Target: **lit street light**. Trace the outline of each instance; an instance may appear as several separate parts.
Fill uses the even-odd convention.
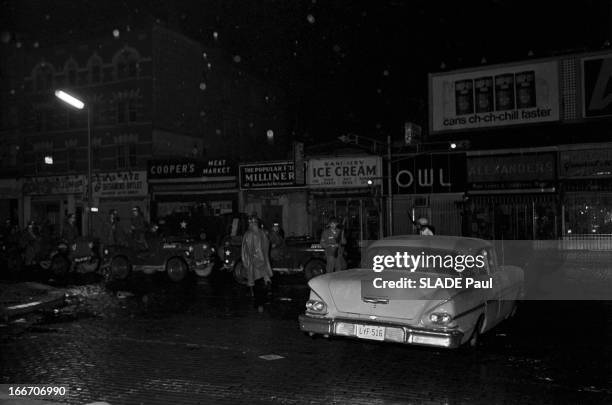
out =
[[[87,180],[87,204],[86,208],[87,234],[89,236],[91,235],[92,223],[91,212],[93,212],[92,207],[92,179],[91,134],[91,116],[92,110],[91,106],[87,106],[87,155],[88,159]],[[84,102],[68,93],[62,90],[55,90],[55,96],[67,104],[77,109],[81,110],[85,108],[86,106]]]

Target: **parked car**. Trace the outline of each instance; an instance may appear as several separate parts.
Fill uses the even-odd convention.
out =
[[[154,232],[148,235],[146,245],[140,244],[133,240],[129,240],[128,246],[116,245],[103,247],[103,269],[110,279],[124,280],[133,272],[142,272],[150,274],[164,271],[173,282],[180,282],[192,271],[199,276],[206,277],[210,274],[213,268],[218,261],[214,245],[206,241],[200,240],[196,237],[182,234],[165,236],[160,233]]]
[[[58,241],[46,255],[46,259],[40,260],[39,266],[46,270],[50,270],[52,276],[57,277],[64,277],[72,272],[81,273],[89,273],[99,271],[101,260],[99,252],[99,245],[98,241],[91,238],[81,237],[69,245],[66,241]]]
[[[285,244],[281,250],[275,255],[276,259],[271,259],[272,270],[279,273],[288,274],[303,273],[306,280],[310,280],[312,278],[325,273],[326,269],[326,263],[324,250],[318,241],[308,236],[301,237],[290,237],[285,239]],[[240,242],[236,241],[226,241],[223,247],[220,251],[222,258],[222,270],[233,272],[235,280],[242,284],[246,284],[246,275],[241,259],[241,237]]]
[[[320,276],[309,281],[311,290],[305,313],[299,317],[299,328],[310,335],[338,336],[398,343],[454,348],[463,344],[476,345],[481,335],[515,313],[517,301],[523,297],[523,270],[515,266],[505,266],[498,263],[494,247],[487,241],[470,238],[443,236],[413,236],[386,237],[369,246],[360,268]],[[482,267],[460,272],[439,267],[419,267],[413,272],[404,268],[390,267],[379,273],[373,271],[375,258],[398,255],[435,255],[448,256],[469,255],[482,257]],[[383,274],[392,277],[418,281],[451,277],[483,282],[492,281],[491,288],[459,288],[455,286],[432,286],[409,288],[377,289],[374,294],[364,288]]]

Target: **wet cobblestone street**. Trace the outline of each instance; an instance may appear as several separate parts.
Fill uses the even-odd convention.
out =
[[[278,286],[273,303],[261,314],[253,310],[246,292],[236,288],[213,290],[209,285],[192,283],[161,287],[152,284],[135,289],[123,299],[100,287],[75,306],[23,326],[3,325],[0,349],[2,383],[42,383],[68,386],[69,392],[64,402],[74,404],[103,401],[113,404],[234,404],[238,403],[319,404],[392,404],[415,403],[448,404],[471,403],[612,403],[612,306],[607,303],[537,302],[525,303],[516,318],[486,335],[478,349],[442,350],[337,339],[311,339],[298,331],[296,318],[303,305],[306,289],[298,283]],[[276,355],[272,361],[259,356]],[[104,306],[97,313],[95,304]]]

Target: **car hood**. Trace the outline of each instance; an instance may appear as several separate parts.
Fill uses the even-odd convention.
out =
[[[439,276],[429,276],[422,273],[394,272],[396,277],[403,277],[416,280],[417,288],[381,289],[370,289],[362,291],[364,284],[372,285],[373,279],[383,277],[382,273],[376,273],[369,269],[356,269],[328,274],[312,279],[309,284],[314,291],[329,305],[333,304],[338,312],[348,314],[386,319],[390,321],[401,321],[419,320],[423,314],[454,297],[461,290],[457,289],[433,288],[418,288],[419,279],[431,277],[432,281]]]

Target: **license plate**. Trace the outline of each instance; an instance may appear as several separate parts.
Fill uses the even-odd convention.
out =
[[[385,327],[380,326],[360,325],[356,325],[356,335],[358,338],[374,340],[383,341],[385,334]]]

